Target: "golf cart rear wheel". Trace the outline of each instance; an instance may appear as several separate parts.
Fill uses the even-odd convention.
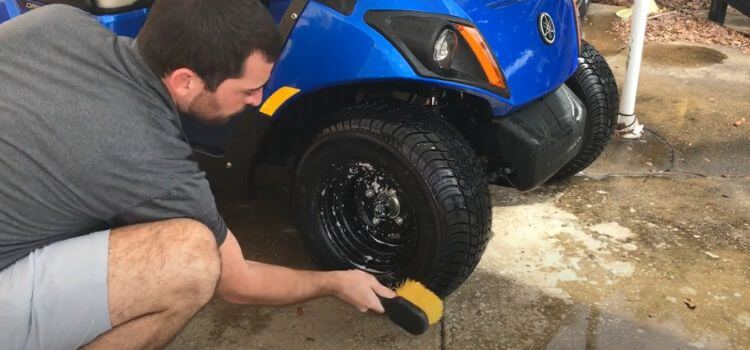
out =
[[[394,102],[379,101],[360,104],[349,108],[334,116],[334,122],[320,131],[299,162],[295,176],[295,201],[298,224],[314,259],[322,268],[333,269],[357,268],[375,274],[382,282],[393,285],[409,277],[420,281],[441,296],[446,296],[457,288],[473,271],[486,247],[490,231],[490,207],[488,187],[482,166],[471,148],[461,135],[439,116],[422,108]]]
[[[582,61],[574,75],[565,83],[584,104],[587,112],[582,146],[578,154],[553,177],[559,179],[571,176],[583,170],[593,163],[603,151],[614,134],[618,111],[619,97],[615,79],[604,57],[592,46],[583,40],[580,55]]]

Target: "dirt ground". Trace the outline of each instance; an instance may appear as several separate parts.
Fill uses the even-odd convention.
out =
[[[680,41],[709,44],[714,44],[736,48],[745,53],[750,54],[750,26],[747,25],[746,16],[729,5],[723,26],[707,19],[711,0],[655,0],[659,9],[658,13],[649,14],[649,19],[647,23],[646,40],[656,42],[669,42]],[[613,18],[611,32],[622,40],[627,41],[629,37],[631,24],[629,20],[624,21],[618,18]],[[597,3],[610,5],[630,7],[634,1],[630,0],[596,0]]]
[[[323,299],[283,308],[236,306],[216,300],[206,307],[175,340],[170,349],[619,349],[750,349],[750,123],[734,126],[743,118],[750,119],[750,56],[730,48],[682,43],[648,44],[646,48],[637,108],[638,117],[648,128],[642,140],[615,140],[596,163],[580,176],[527,193],[493,186],[493,238],[477,270],[464,285],[446,300],[445,319],[426,334],[415,338],[398,329],[381,316],[360,313],[335,299]],[[267,169],[268,176],[255,201],[220,201],[221,211],[251,259],[305,268],[313,267],[291,222],[286,200],[289,189],[273,186],[273,169]],[[617,8],[592,4],[586,38],[605,53],[618,78],[623,78],[627,55],[618,39],[606,33],[606,22]]]

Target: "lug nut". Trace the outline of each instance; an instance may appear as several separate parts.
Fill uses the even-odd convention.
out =
[[[404,220],[402,219],[404,218],[398,217],[394,219],[396,220],[395,221],[397,225],[402,225]]]
[[[374,191],[371,189],[367,189],[365,193],[366,197],[370,198],[374,196]]]
[[[374,225],[378,225],[380,223],[380,219],[376,217],[375,219],[374,217],[372,221]]]

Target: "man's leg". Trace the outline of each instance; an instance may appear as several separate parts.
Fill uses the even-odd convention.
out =
[[[212,298],[220,272],[220,261],[214,236],[205,226],[195,221],[186,219],[174,219],[160,222],[130,226],[112,230],[109,243],[109,263],[107,283],[108,287],[110,317],[113,328],[84,347],[88,349],[135,349],[158,348],[167,344],[185,325],[194,314]]]

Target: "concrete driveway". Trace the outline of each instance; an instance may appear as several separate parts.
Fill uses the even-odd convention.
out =
[[[750,349],[750,57],[728,49],[683,44],[647,44],[637,110],[648,131],[643,139],[632,141],[615,140],[600,160],[582,175],[526,193],[492,186],[494,236],[475,274],[446,301],[445,320],[421,337],[413,337],[394,327],[385,317],[362,313],[334,299],[323,299],[285,308],[243,307],[215,301],[203,309],[169,348],[173,349],[560,349]],[[270,184],[261,186],[257,201],[220,201],[221,210],[251,259],[304,268],[313,268],[289,217],[286,189]],[[607,20],[614,15],[611,7],[592,5],[585,37],[605,53],[618,79],[623,77],[627,57],[624,45],[605,33]],[[744,116],[749,122],[738,127],[732,124]]]

